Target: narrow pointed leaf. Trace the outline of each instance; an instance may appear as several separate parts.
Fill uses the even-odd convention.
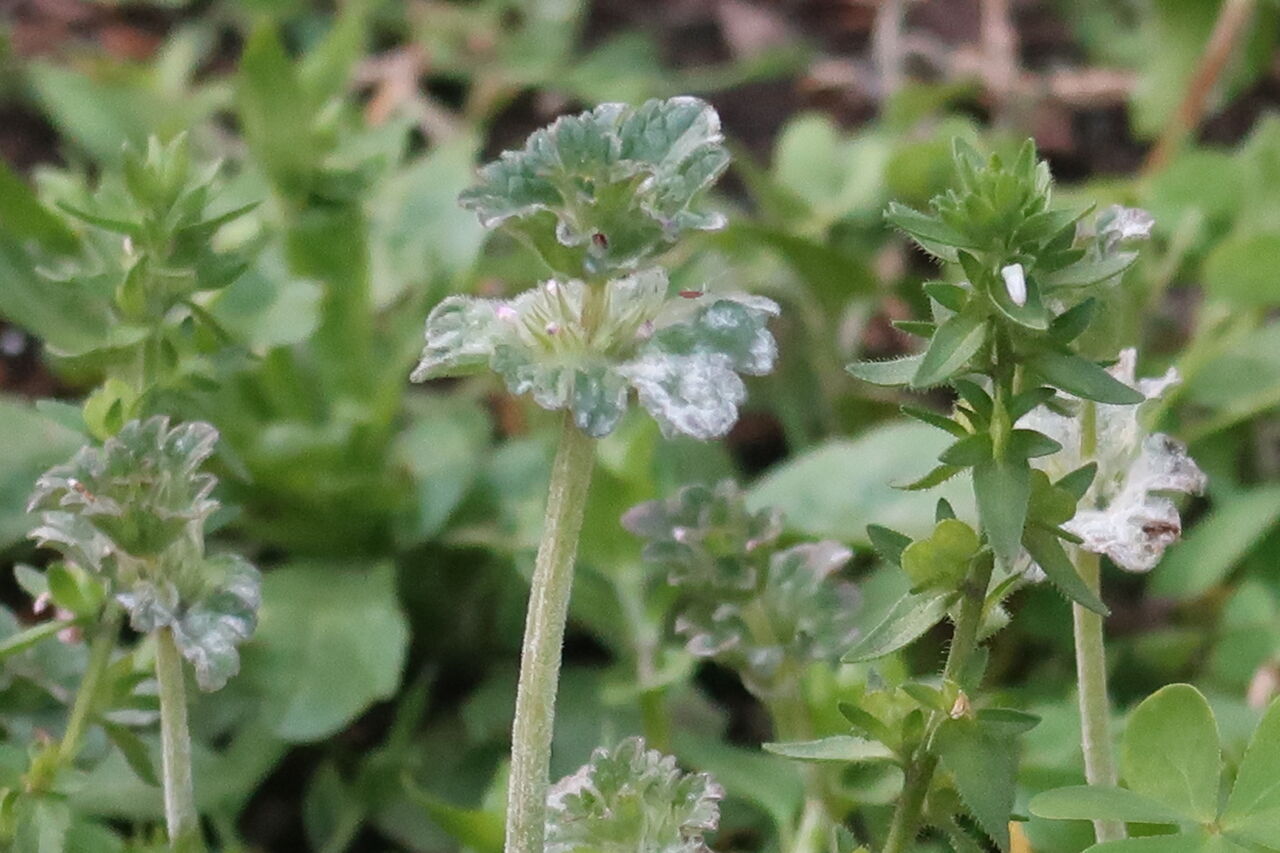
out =
[[[919,354],[900,358],[878,361],[862,361],[850,363],[845,370],[855,377],[869,383],[882,386],[896,386],[909,384],[918,371],[924,356]]]
[[[900,410],[907,416],[947,432],[958,438],[967,438],[970,434],[962,425],[947,417],[935,412],[917,407],[903,405]]]
[[[894,753],[881,743],[848,735],[837,735],[816,740],[797,742],[764,743],[762,749],[773,754],[805,762],[826,763],[859,763],[891,761],[895,758]]]
[[[1030,469],[1025,462],[1006,459],[988,461],[974,468],[973,473],[975,495],[981,520],[995,554],[1005,566],[1012,566],[1021,551],[1022,536],[1030,494]]]
[[[1049,581],[1065,595],[1087,609],[1105,616],[1110,612],[1100,598],[1082,579],[1057,538],[1049,531],[1036,527],[1030,527],[1025,532],[1024,543],[1031,556],[1044,572]]]
[[[1079,397],[1103,403],[1125,405],[1141,403],[1145,398],[1141,393],[1116,379],[1095,363],[1071,354],[1049,351],[1030,359],[1029,366],[1053,385]]]
[[[962,371],[986,341],[987,329],[985,318],[975,314],[956,314],[939,327],[925,354],[915,375],[910,382],[913,387],[926,388],[939,384]]]
[[[953,775],[957,792],[982,829],[1002,851],[1008,851],[1010,846],[1008,823],[1013,809],[1016,788],[1017,744],[1015,739],[995,737],[975,721],[964,719],[947,719],[939,729],[934,742],[944,768]]]
[[[888,655],[908,645],[936,625],[945,617],[947,610],[956,594],[947,592],[931,592],[919,594],[910,594],[899,600],[880,623],[866,634],[841,660],[846,663],[855,663],[872,660]]]
[[[900,565],[902,552],[911,542],[910,537],[889,528],[880,525],[872,524],[866,527],[869,540],[878,554],[887,561],[895,565]]]
[[[934,488],[950,480],[964,471],[964,467],[945,464],[940,464],[918,479],[907,483],[895,483],[892,487],[904,491],[921,491]]]

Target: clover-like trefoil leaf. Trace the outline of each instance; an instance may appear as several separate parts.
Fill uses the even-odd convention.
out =
[[[687,774],[678,769],[674,758],[646,748],[642,738],[629,738],[613,749],[597,748],[588,763],[550,788],[548,799],[545,853],[708,853],[703,834],[718,827],[720,802],[725,791],[708,774]]]
[[[1109,556],[1117,565],[1132,572],[1147,572],[1159,562],[1166,548],[1181,536],[1181,522],[1177,506],[1164,494],[1170,492],[1201,494],[1208,480],[1181,443],[1164,434],[1148,433],[1141,421],[1143,406],[1092,404],[1096,406],[1096,451],[1097,473],[1074,518],[1062,527],[1082,539],[1084,549]],[[1036,430],[1058,441],[1064,449],[1036,461],[1051,477],[1061,477],[1090,461],[1081,455],[1082,419],[1077,411],[1080,401],[1068,397],[1065,402],[1072,412],[1064,415],[1042,406],[1022,418],[1018,425]],[[1149,401],[1158,398],[1179,379],[1172,367],[1163,377],[1135,380],[1136,350],[1126,349],[1109,371],[1113,377],[1141,392]]]
[[[729,162],[717,114],[707,103],[693,97],[679,97],[649,101],[637,108],[611,102],[574,116],[565,116],[529,137],[523,149],[507,152],[480,170],[478,184],[461,194],[460,203],[476,212],[485,227],[502,226],[533,246],[556,272],[570,276],[607,276],[640,268],[689,230],[713,230],[724,226],[722,215],[697,209],[698,196],[718,178]]]
[[[609,282],[597,293],[582,281],[549,281],[510,300],[489,300],[455,296],[442,301],[428,316],[423,357],[411,377],[414,382],[491,367],[515,394],[530,394],[538,405],[551,410],[568,409],[581,430],[597,438],[612,432],[625,413],[630,390],[635,389],[642,405],[652,413],[667,435],[682,434],[705,439],[724,435],[734,423],[746,389],[738,374],[760,375],[772,368],[777,348],[766,322],[778,309],[771,300],[744,295],[693,294],[669,299],[667,274],[659,268],[650,268]],[[592,316],[587,316],[589,298],[601,301]]]

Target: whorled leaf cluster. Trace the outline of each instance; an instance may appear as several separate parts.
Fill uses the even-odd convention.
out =
[[[649,101],[637,109],[615,103],[562,119],[532,135],[523,151],[509,152],[481,170],[479,183],[460,198],[488,226],[510,229],[537,248],[557,276],[509,300],[448,297],[427,318],[423,356],[412,377],[416,381],[492,368],[514,394],[530,394],[542,408],[570,411],[578,427],[595,438],[611,433],[624,414],[632,391],[668,435],[682,434],[704,439],[722,436],[733,424],[747,391],[740,375],[763,375],[772,369],[777,349],[766,323],[779,310],[771,300],[755,296],[672,290],[665,271],[653,264],[686,230],[720,228],[723,217],[695,210],[697,199],[729,162],[713,108],[694,98]]]
[[[612,749],[597,748],[586,765],[553,786],[549,793],[545,851],[554,853],[708,853],[703,834],[718,827],[719,801],[724,795],[723,789],[707,774],[687,774],[678,769],[674,758],[646,748],[643,739],[630,737]]]
[[[643,558],[667,571],[669,582],[684,591],[675,629],[687,638],[687,647],[696,656],[718,660],[738,670],[751,690],[765,695],[779,688],[789,669],[811,660],[837,660],[857,635],[858,590],[836,576],[852,555],[842,544],[826,541],[780,548],[777,541],[782,529],[781,515],[773,509],[748,510],[743,493],[730,480],[713,487],[690,485],[668,499],[648,502],[632,508],[623,518],[623,526],[646,541]]]
[[[104,238],[88,240],[86,253],[74,260],[59,259],[46,270],[55,278],[73,281],[113,294],[116,346],[132,331],[142,336],[144,328],[183,304],[198,321],[208,320],[207,315],[189,303],[198,292],[222,289],[237,279],[249,265],[241,252],[214,250],[212,238],[222,227],[249,212],[255,204],[215,212],[217,165],[199,170],[192,162],[186,136],[178,136],[164,144],[152,136],[145,150],[125,149],[120,171],[107,174],[94,192],[66,187],[60,188],[58,206],[73,217],[106,233]]]
[[[65,560],[101,577],[115,599],[128,611],[132,627],[143,633],[170,627],[184,655],[193,665],[202,689],[219,689],[238,669],[237,645],[253,632],[260,595],[259,571],[237,555],[207,556],[204,552],[204,523],[219,504],[210,497],[216,478],[200,470],[216,445],[217,431],[205,422],[194,422],[171,427],[167,417],[158,416],[142,421],[131,421],[101,446],[84,446],[68,463],[51,469],[39,478],[28,510],[41,512],[41,522],[30,534],[39,544],[57,550]]]
[[[903,324],[906,330],[928,340],[922,352],[891,362],[862,362],[850,366],[851,372],[867,381],[920,388],[949,383],[958,398],[950,418],[909,407],[904,412],[951,434],[955,440],[940,456],[938,466],[907,488],[927,488],[970,470],[985,539],[1004,568],[1012,568],[1029,554],[1056,585],[1081,604],[1101,612],[1106,609],[1079,579],[1061,543],[1081,541],[1068,525],[1098,469],[1077,454],[1078,465],[1058,472],[1056,482],[1032,468],[1032,461],[1067,452],[1064,445],[1081,437],[1040,427],[1042,411],[1063,411],[1079,400],[1108,409],[1130,409],[1145,399],[1144,392],[1076,351],[1076,342],[1090,327],[1099,296],[1135,261],[1132,242],[1149,236],[1151,217],[1143,211],[1113,206],[1086,224],[1087,212],[1053,208],[1049,171],[1028,140],[1012,162],[982,157],[961,141],[954,148],[956,187],[932,199],[928,214],[891,204],[886,217],[952,271],[951,281],[925,284],[933,319]],[[1097,441],[1099,461],[1108,453],[1104,434]],[[946,574],[945,559],[932,569]]]

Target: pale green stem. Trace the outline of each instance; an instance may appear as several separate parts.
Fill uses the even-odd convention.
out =
[[[1090,785],[1114,787],[1118,780],[1111,739],[1110,724],[1110,706],[1107,687],[1103,622],[1103,616],[1074,603],[1073,612],[1081,733],[1086,779]],[[1087,586],[1097,594],[1100,587],[1100,563],[1098,555],[1077,548],[1074,555],[1076,568]],[[1126,838],[1124,823],[1117,821],[1095,820],[1093,824],[1097,841],[1102,842]]]
[[[1113,787],[1119,782],[1110,731],[1110,703],[1108,695],[1103,617],[1077,604],[1072,604],[1082,745],[1086,779],[1089,784]],[[1097,451],[1097,405],[1086,401],[1081,412],[1081,459],[1095,459]],[[1074,563],[1083,581],[1094,593],[1101,593],[1100,557],[1075,547]],[[1097,842],[1125,839],[1126,833],[1123,822],[1098,820],[1093,822]]]
[[[790,853],[823,853],[828,849],[834,823],[826,806],[822,780],[819,768],[808,766],[801,769],[805,790],[805,799],[800,819],[793,832],[784,833],[781,846]],[[802,677],[798,663],[789,659],[784,666],[779,685],[774,688],[772,697],[762,697],[773,721],[777,737],[783,741],[807,740],[813,736],[810,714],[803,692]],[[743,608],[742,615],[754,642],[764,646],[774,646],[782,644],[760,599],[756,598]]]
[[[155,667],[160,699],[163,784],[165,814],[171,850],[195,853],[205,850],[195,803],[186,693],[182,658],[170,628],[161,628],[155,632]]]
[[[559,447],[552,470],[543,533],[535,565],[524,636],[512,741],[505,843],[506,853],[543,853],[546,803],[556,692],[576,554],[594,459],[595,442],[576,427],[571,413],[564,414]]]
[[[123,613],[115,606],[109,603],[91,641],[87,666],[76,696],[64,735],[59,747],[59,764],[69,766],[76,758],[95,703],[99,685],[110,662],[111,654],[117,643]]]
[[[930,742],[946,715],[940,712],[933,712],[927,724],[924,738],[904,773],[904,784],[882,853],[912,853],[920,826],[924,804],[939,760]],[[991,560],[979,559],[974,562],[962,590],[963,596],[943,674],[944,681],[960,681],[976,647],[993,567]]]

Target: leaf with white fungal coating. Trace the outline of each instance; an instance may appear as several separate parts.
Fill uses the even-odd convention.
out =
[[[629,738],[612,749],[597,748],[585,766],[553,785],[548,795],[545,852],[555,853],[709,853],[703,834],[716,828],[719,821],[719,803],[725,791],[707,774],[687,774],[678,769],[674,758],[646,748],[642,738]]]
[[[674,244],[685,231],[720,229],[725,223],[722,215],[697,209],[698,198],[723,172],[729,161],[716,111],[698,98],[677,97],[665,100],[651,100],[636,108],[614,102],[559,120],[531,135],[522,150],[508,151],[479,171],[480,183],[461,194],[460,203],[476,212],[485,227],[503,227],[531,245],[555,272],[571,277],[615,275],[638,269]]]
[[[771,300],[743,295],[668,299],[668,281],[664,270],[651,268],[607,283],[599,293],[592,293],[582,281],[551,281],[509,300],[486,300],[463,297],[446,298],[428,317],[423,357],[411,377],[416,381],[470,372],[488,366],[501,376],[513,394],[530,394],[538,405],[551,410],[570,409],[579,428],[597,438],[611,433],[625,413],[630,389],[636,390],[641,404],[653,414],[667,435],[683,434],[703,439],[719,437],[731,429],[747,390],[738,374],[761,375],[773,368],[777,348],[766,322],[779,310]],[[599,310],[587,320],[588,298],[600,299]]]

